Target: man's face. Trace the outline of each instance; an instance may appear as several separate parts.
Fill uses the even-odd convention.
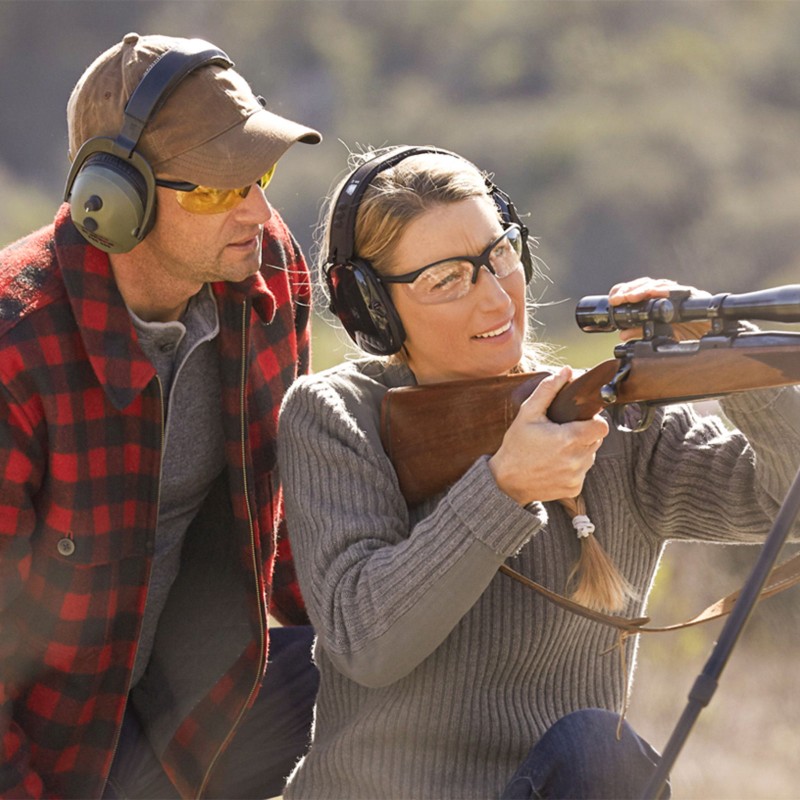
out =
[[[196,214],[185,210],[178,204],[174,190],[157,186],[157,215],[155,224],[141,245],[151,261],[175,280],[195,284],[218,281],[239,282],[256,273],[260,267],[263,227],[273,214],[262,189],[255,184],[241,203],[231,210],[215,214]]]

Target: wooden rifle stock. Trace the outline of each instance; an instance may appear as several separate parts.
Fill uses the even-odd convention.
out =
[[[637,404],[646,409],[665,404],[717,397],[737,392],[800,383],[800,332],[747,332],[732,336],[708,336],[696,341],[636,341],[620,346],[624,352],[620,357],[602,362],[564,386],[548,409],[548,417],[558,423],[589,419],[604,408],[620,411],[627,405]],[[496,452],[522,403],[550,372],[539,372],[472,380],[463,380],[388,390],[381,409],[381,440],[394,467],[405,499],[411,506],[447,488],[466,472],[479,456]]]

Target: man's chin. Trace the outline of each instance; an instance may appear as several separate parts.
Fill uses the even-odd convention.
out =
[[[220,280],[237,283],[247,280],[251,278],[258,273],[261,265],[260,260],[253,258],[232,262],[222,267]]]

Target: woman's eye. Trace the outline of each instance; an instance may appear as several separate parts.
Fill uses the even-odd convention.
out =
[[[459,280],[461,276],[461,271],[454,269],[452,269],[445,272],[437,274],[429,289],[432,291],[441,290],[447,288],[455,282]]]
[[[442,292],[463,280],[464,276],[464,270],[455,265],[451,267],[447,267],[430,271],[426,283],[426,291],[431,292]]]
[[[519,256],[519,252],[512,242],[507,238],[505,238],[499,242],[492,251],[491,255],[492,261],[497,261],[506,262],[515,259]]]

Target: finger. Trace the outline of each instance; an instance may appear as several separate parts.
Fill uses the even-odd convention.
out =
[[[644,333],[642,326],[637,328],[620,329],[618,331],[620,340],[624,342],[636,339],[643,339]]]
[[[704,320],[702,321],[683,323],[673,323],[670,325],[672,338],[678,341],[696,340],[707,334],[711,329],[711,323]],[[636,327],[638,328],[619,329],[619,339],[624,342],[635,339],[641,339],[643,336],[643,327]]]
[[[711,323],[707,321],[700,321],[698,322],[673,324],[672,327],[674,338],[679,341],[693,340],[698,339],[710,332],[711,328]]]
[[[689,288],[669,279],[654,279],[647,277],[623,283],[617,284],[609,291],[609,301],[611,305],[618,305],[624,303],[635,303],[653,297],[665,297],[672,291]]]
[[[564,386],[572,380],[573,372],[569,366],[564,366],[556,373],[550,375],[540,382],[531,395],[521,404],[521,410],[529,420],[533,418],[546,415],[547,410],[558,393]]]
[[[574,440],[581,448],[596,449],[601,445],[603,440],[609,432],[609,426],[606,420],[599,414],[589,420],[577,421],[567,424]]]

